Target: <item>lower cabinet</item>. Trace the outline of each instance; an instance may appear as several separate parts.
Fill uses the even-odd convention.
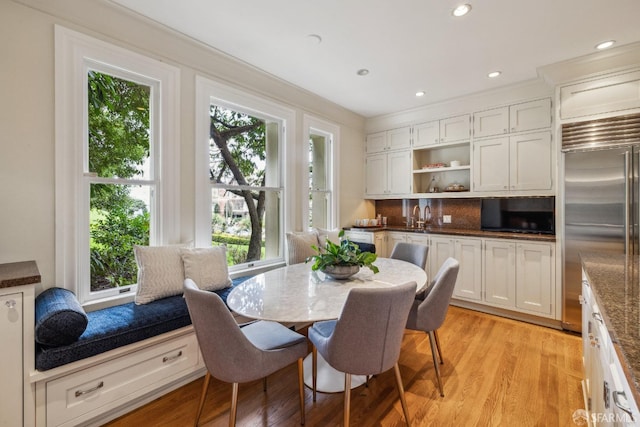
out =
[[[537,314],[549,315],[553,314],[552,299],[554,288],[554,260],[552,243],[530,243],[485,239],[483,280],[485,285],[485,301],[492,304],[511,309],[515,308]]]
[[[452,237],[450,236],[432,236],[430,249],[431,255],[431,261],[430,270],[433,276],[448,257],[453,257],[459,261],[460,266],[453,296],[456,298],[462,298],[470,300],[479,301],[482,299],[482,239]]]

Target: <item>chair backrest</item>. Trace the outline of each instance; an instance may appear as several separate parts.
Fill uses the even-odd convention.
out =
[[[425,269],[429,247],[424,245],[402,242],[395,243],[395,245],[391,253],[390,258],[406,261],[414,264],[423,269]]]
[[[426,291],[424,300],[420,302],[416,310],[412,310],[407,321],[407,328],[412,329],[426,331],[433,331],[438,329],[444,321],[454,289],[459,269],[459,263],[456,259],[449,257],[444,262],[437,273],[432,283]]]
[[[245,382],[246,378],[252,378],[252,368],[257,368],[260,352],[245,336],[222,299],[216,293],[200,290],[191,279],[185,279],[184,284],[184,294],[200,348],[206,367],[214,377],[227,382]]]
[[[371,375],[380,373],[392,368],[398,359],[407,317],[415,296],[416,282],[410,282],[400,286],[385,288],[354,288],[349,293],[328,345],[328,355],[324,355],[331,366],[340,371],[358,375]]]

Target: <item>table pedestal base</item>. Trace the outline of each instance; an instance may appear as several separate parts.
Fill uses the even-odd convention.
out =
[[[335,393],[344,391],[345,373],[336,370],[328,364],[324,358],[318,352],[317,359],[317,391],[327,393]],[[312,388],[312,354],[309,354],[304,360],[304,383],[310,388]],[[358,387],[366,382],[366,376],[362,375],[351,375],[351,389]]]

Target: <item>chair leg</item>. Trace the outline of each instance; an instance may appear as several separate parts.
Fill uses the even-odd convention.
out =
[[[444,361],[442,355],[441,348],[438,335],[437,330],[434,330],[433,332],[434,334],[436,345],[438,351],[438,355],[440,360],[440,364],[444,364]]]
[[[317,348],[314,346],[312,346],[312,391],[313,399],[312,397],[313,402],[316,402],[316,396],[317,374]]]
[[[351,384],[351,374],[345,372],[345,379],[344,402],[344,419],[343,423],[344,427],[348,427],[350,422],[350,406]]]
[[[444,395],[441,377],[439,367],[437,360],[437,356],[436,351],[437,353],[434,334],[433,330],[428,332],[432,356],[434,365],[438,384],[439,389],[441,397],[444,397]]]
[[[398,363],[394,364],[394,369],[397,387],[399,392],[401,404],[403,409],[404,414],[407,426],[410,426],[410,421],[407,403],[406,402],[404,390],[401,377]]]
[[[298,372],[299,394],[300,403],[301,419],[301,425],[305,425],[305,407],[304,384],[304,370],[303,366],[304,366],[302,357],[298,361]]]
[[[196,427],[198,426],[205,400],[208,391],[209,383],[211,378],[211,374],[207,371],[207,372],[205,376],[199,404],[194,425]]]
[[[238,383],[233,383],[232,390],[232,398],[230,411],[229,422],[229,427],[235,427],[236,425],[237,410],[238,390]]]

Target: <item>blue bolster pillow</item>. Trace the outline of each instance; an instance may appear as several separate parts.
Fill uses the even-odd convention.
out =
[[[35,301],[35,341],[43,345],[53,347],[68,345],[76,341],[82,334],[85,330],[88,324],[88,317],[79,302],[71,291],[62,288],[54,287],[46,290],[39,295]]]

